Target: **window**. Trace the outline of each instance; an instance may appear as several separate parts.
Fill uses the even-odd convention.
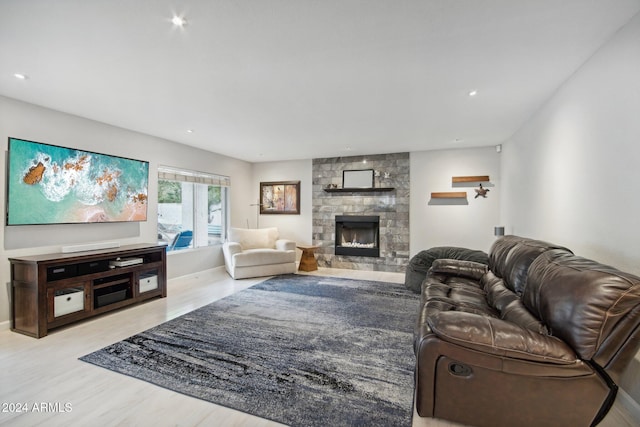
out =
[[[168,244],[168,250],[172,251],[189,248],[195,248],[221,244],[226,236],[228,212],[228,195],[230,183],[230,179],[224,176],[160,166],[158,170],[158,241]]]

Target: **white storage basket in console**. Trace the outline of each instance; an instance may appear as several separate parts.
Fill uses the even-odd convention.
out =
[[[84,290],[81,286],[76,288],[68,288],[55,291],[54,300],[54,318],[75,312],[84,310]]]
[[[139,292],[142,293],[154,290],[158,288],[158,278],[156,274],[146,274],[140,276],[139,283]]]

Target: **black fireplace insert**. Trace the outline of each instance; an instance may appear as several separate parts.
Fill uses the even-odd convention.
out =
[[[341,255],[354,256],[379,257],[379,216],[365,216],[348,215],[344,216],[335,216],[335,255]]]

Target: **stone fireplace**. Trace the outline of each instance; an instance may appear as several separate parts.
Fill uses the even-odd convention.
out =
[[[335,217],[335,255],[342,255],[359,256],[370,257],[379,257],[379,216],[341,215]]]
[[[409,218],[410,162],[409,153],[393,153],[369,156],[356,156],[316,159],[312,159],[313,187],[312,204],[313,244],[319,247],[315,252],[318,266],[362,270],[404,272],[409,259]],[[372,188],[342,188],[343,171],[368,170],[374,170],[374,184]],[[369,217],[377,217],[377,234],[371,230],[364,234],[362,225],[352,220],[354,216]],[[347,216],[350,224],[345,231],[344,223],[341,229],[336,221],[340,216]]]

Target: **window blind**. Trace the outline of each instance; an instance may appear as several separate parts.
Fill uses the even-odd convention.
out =
[[[180,169],[167,166],[158,166],[158,178],[161,180],[169,180],[174,181],[196,183],[219,186],[230,187],[230,178],[227,176],[207,173],[203,172]]]

